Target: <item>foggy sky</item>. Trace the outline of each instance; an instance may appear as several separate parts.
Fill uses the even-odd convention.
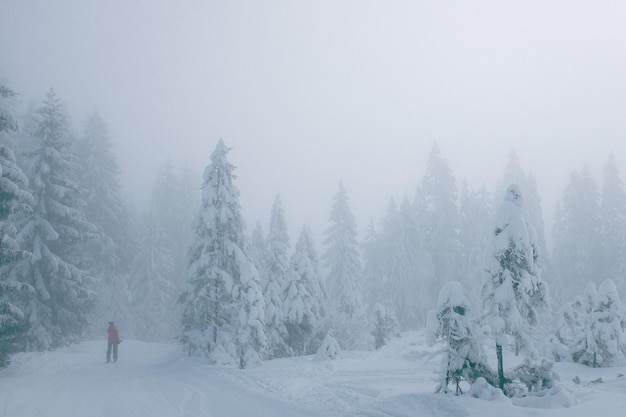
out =
[[[141,209],[150,192],[157,168],[169,158],[177,165],[188,159],[201,174],[219,137],[233,148],[229,159],[236,165],[241,199],[249,231],[259,219],[267,231],[272,200],[280,193],[292,237],[306,221],[318,237],[325,230],[332,197],[343,180],[362,235],[370,217],[377,221],[384,215],[390,196],[400,199],[405,192],[412,197],[425,171],[425,162],[435,140],[458,181],[465,179],[473,189],[485,184],[491,193],[500,179],[511,149],[515,148],[525,170],[534,173],[544,202],[544,220],[550,225],[554,207],[573,169],[580,169],[586,161],[598,182],[610,151],[614,152],[624,179],[626,172],[626,3],[621,1],[273,1],[109,0],[104,3],[80,0],[3,0],[0,6],[0,71],[25,106],[32,100],[39,105],[52,85],[66,104],[77,129],[96,107],[109,126],[122,172],[125,195]]]

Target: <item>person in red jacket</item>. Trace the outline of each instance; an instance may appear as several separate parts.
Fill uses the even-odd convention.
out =
[[[106,357],[106,363],[110,362],[111,357],[111,353],[113,353],[113,361],[116,362],[118,358],[118,346],[121,341],[119,335],[117,328],[115,326],[113,321],[109,322],[109,326],[107,331],[108,335],[108,345]]]

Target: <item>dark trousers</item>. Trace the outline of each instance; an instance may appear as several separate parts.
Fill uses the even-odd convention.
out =
[[[118,357],[118,346],[119,342],[114,342],[108,341],[108,345],[106,358],[107,362],[109,362],[111,358],[111,353],[113,353],[113,361],[116,362]]]

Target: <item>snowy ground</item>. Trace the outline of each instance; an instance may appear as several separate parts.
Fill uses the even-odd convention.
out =
[[[0,371],[0,417],[134,417],[217,416],[221,417],[348,416],[390,417],[394,416],[479,417],[553,416],[586,417],[595,415],[618,416],[626,413],[626,376],[626,368],[591,369],[573,364],[556,364],[565,389],[548,396],[532,399],[535,408],[514,405],[509,399],[498,397],[492,401],[463,396],[433,394],[434,372],[439,358],[430,358],[432,349],[425,346],[422,332],[408,332],[378,352],[343,352],[343,358],[333,361],[320,361],[311,356],[270,361],[258,368],[245,370],[211,366],[198,359],[186,357],[179,346],[152,344],[126,340],[120,346],[120,361],[108,365],[104,361],[105,341],[87,342],[54,352],[21,354],[16,356],[12,365],[7,369]],[[577,376],[582,381],[577,384],[572,381]],[[563,407],[568,401],[574,404],[570,407]],[[601,377],[603,382],[591,382]]]

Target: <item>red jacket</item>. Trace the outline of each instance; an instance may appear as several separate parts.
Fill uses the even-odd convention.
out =
[[[109,325],[108,330],[108,342],[119,342],[119,334],[117,328],[113,325]]]

